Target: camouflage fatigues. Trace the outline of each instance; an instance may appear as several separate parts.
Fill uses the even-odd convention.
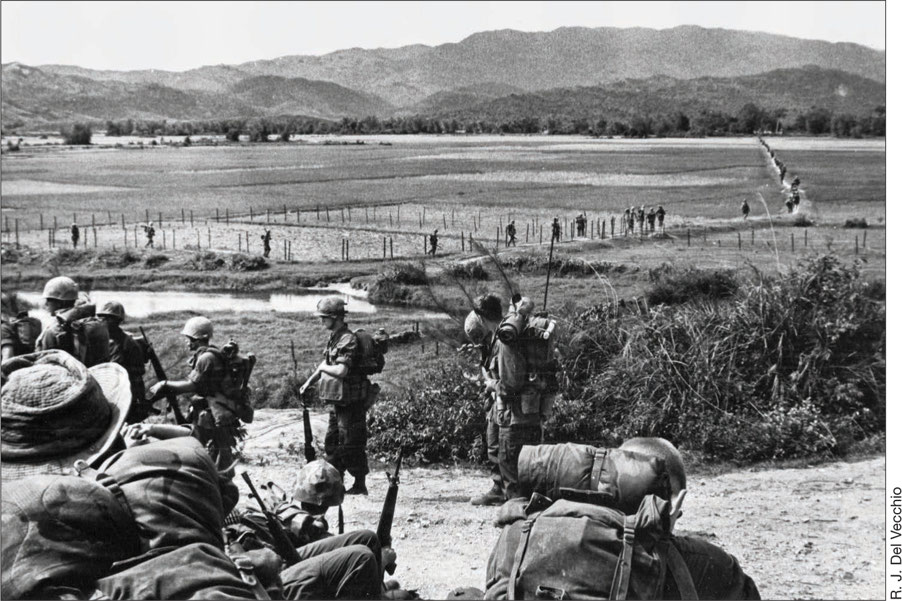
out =
[[[369,472],[366,454],[366,443],[367,439],[365,402],[368,392],[369,382],[367,377],[355,371],[358,347],[357,338],[346,325],[331,335],[323,354],[328,365],[347,365],[348,372],[345,378],[347,401],[340,404],[332,403],[325,442],[326,459],[342,473],[346,471],[356,478],[363,477]]]
[[[222,358],[209,350],[218,348],[210,345],[198,348],[188,364],[192,369],[187,378],[196,385],[196,396],[192,398],[191,421],[195,426],[194,434],[204,445],[212,445],[213,452],[218,455],[218,464],[221,470],[233,462],[233,448],[244,435],[232,401],[223,394],[222,384],[227,374],[227,366]]]

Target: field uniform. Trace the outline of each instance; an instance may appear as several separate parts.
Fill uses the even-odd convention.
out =
[[[146,394],[144,379],[146,358],[137,341],[119,327],[108,323],[109,337],[110,361],[118,364],[125,368],[128,373],[133,399],[133,408],[145,404]]]
[[[233,447],[238,439],[242,438],[243,433],[236,412],[234,402],[225,396],[222,385],[227,373],[227,366],[217,351],[217,347],[210,345],[198,348],[188,363],[192,369],[187,378],[197,386],[195,399],[192,399],[191,421],[196,425],[195,434],[204,445],[211,441],[215,452],[219,454],[218,466],[224,468],[233,462]],[[197,397],[203,397],[202,401],[196,402]]]
[[[339,402],[332,402],[325,442],[326,459],[342,473],[346,471],[356,478],[362,478],[369,472],[366,454],[366,443],[367,439],[365,402],[368,392],[369,382],[366,376],[356,371],[355,361],[358,350],[357,338],[346,325],[332,334],[323,352],[327,365],[345,364],[348,369],[348,373],[341,383],[343,400]],[[325,381],[321,378],[320,383],[321,391]]]

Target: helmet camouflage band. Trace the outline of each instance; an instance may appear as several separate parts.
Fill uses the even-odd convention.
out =
[[[199,339],[204,338],[209,339],[213,334],[213,324],[208,318],[201,316],[191,318],[187,321],[181,333],[193,339]]]
[[[320,300],[317,304],[315,315],[321,317],[343,317],[346,313],[346,304],[344,300],[341,296],[329,296]]]
[[[61,276],[50,279],[46,284],[43,293],[43,297],[47,299],[53,299],[63,301],[75,301],[78,296],[78,286],[72,279],[65,276]]]
[[[293,498],[301,502],[308,503],[320,506],[337,506],[343,502],[345,492],[342,477],[338,470],[329,463],[321,458],[306,465],[299,471],[294,488]]]

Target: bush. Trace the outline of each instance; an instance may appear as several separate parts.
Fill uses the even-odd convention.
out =
[[[211,251],[195,253],[186,263],[185,268],[200,271],[213,271],[224,269],[235,271],[258,271],[268,268],[269,264],[262,256],[239,253],[232,253],[224,255]]]
[[[484,281],[489,279],[489,274],[482,263],[477,261],[470,261],[463,263],[455,263],[447,269],[447,273],[450,277],[461,280],[463,279]]]
[[[869,227],[867,222],[865,218],[852,218],[845,221],[844,228],[859,228],[864,229]]]
[[[702,270],[692,269],[688,271],[675,273],[663,273],[661,268],[650,270],[650,277],[655,283],[647,295],[647,300],[650,305],[667,304],[671,305],[693,301],[729,298],[735,294],[739,285],[734,272],[721,270]]]
[[[581,276],[589,276],[603,274],[615,270],[615,266],[609,262],[599,261],[587,261],[582,259],[566,256],[553,258],[551,263],[552,274],[556,276],[576,275]],[[504,268],[511,269],[521,273],[546,273],[548,269],[548,258],[543,254],[526,254],[506,257],[500,262]]]
[[[127,249],[123,251],[108,250],[100,252],[92,262],[97,263],[105,267],[124,267],[141,261],[141,255],[133,250]]]
[[[368,448],[371,452],[393,456],[401,449],[406,456],[423,463],[451,460],[478,461],[485,456],[484,444],[485,414],[482,407],[481,386],[466,379],[462,373],[462,365],[450,362],[442,366],[426,369],[417,386],[398,394],[386,395],[368,415],[367,423],[370,434]]]
[[[145,267],[150,269],[154,269],[165,263],[169,261],[169,257],[160,253],[156,253],[158,254],[153,254],[145,258],[144,263]]]
[[[804,214],[800,214],[795,217],[793,224],[794,227],[811,227],[815,225],[815,223],[808,215]]]
[[[380,279],[398,284],[411,285],[425,285],[430,283],[423,266],[412,263],[402,262],[393,265],[377,276],[377,281]]]
[[[63,132],[64,142],[67,145],[91,145],[92,129],[88,124],[76,123],[71,128]]]

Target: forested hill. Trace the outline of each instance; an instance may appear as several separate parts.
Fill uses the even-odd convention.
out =
[[[756,75],[726,78],[708,77],[686,80],[664,77],[632,79],[594,87],[559,88],[531,93],[511,94],[503,97],[461,106],[457,97],[445,105],[437,99],[429,105],[428,116],[469,121],[509,122],[521,118],[591,119],[596,117],[627,121],[634,116],[671,114],[680,112],[693,116],[703,112],[722,112],[735,116],[748,102],[771,111],[780,111],[783,116],[792,118],[816,105],[833,113],[847,113],[857,116],[869,115],[878,107],[886,104],[886,89],[883,83],[837,70],[828,70],[810,66],[798,69],[783,69]]]

